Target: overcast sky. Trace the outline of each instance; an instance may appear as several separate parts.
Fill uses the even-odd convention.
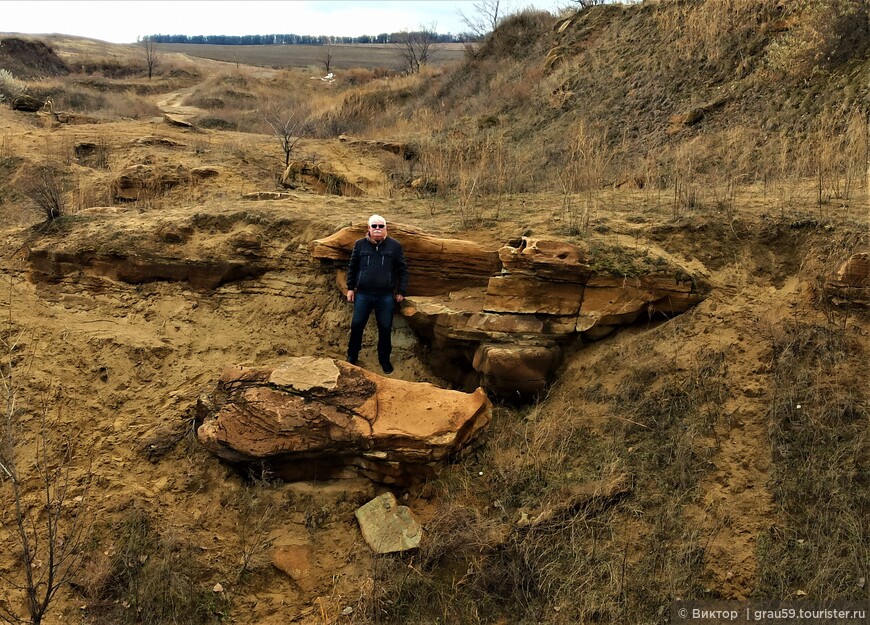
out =
[[[77,35],[115,43],[132,43],[142,36],[156,34],[213,35],[282,34],[352,36],[369,35],[435,26],[438,33],[458,33],[468,31],[458,12],[474,15],[476,0],[326,0],[314,1],[292,0],[130,0],[94,1],[72,0],[1,0],[0,5],[0,32]],[[571,4],[570,0],[501,0],[512,10],[531,7],[552,11]]]

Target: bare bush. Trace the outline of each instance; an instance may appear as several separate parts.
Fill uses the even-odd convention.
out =
[[[422,67],[428,64],[438,49],[436,24],[428,27],[422,25],[418,31],[404,31],[397,34],[396,41],[406,72],[410,74],[418,73]]]
[[[234,506],[238,509],[238,533],[241,553],[239,567],[236,576],[236,582],[240,581],[256,562],[257,557],[271,544],[269,537],[269,531],[277,515],[277,510],[274,504],[265,497],[258,495],[258,487],[246,486],[239,490]]]
[[[51,164],[44,164],[35,168],[26,176],[21,184],[21,192],[30,199],[35,209],[44,217],[46,222],[50,222],[60,218],[66,214],[66,189],[63,176],[58,167]]]
[[[472,4],[473,11],[466,13],[458,9],[458,14],[463,22],[475,36],[482,38],[495,29],[503,18],[508,8],[508,2],[504,0],[481,0]]]
[[[75,578],[82,564],[89,525],[86,506],[90,476],[90,469],[80,481],[74,478],[71,471],[74,465],[71,442],[60,434],[63,427],[47,422],[48,405],[43,405],[36,416],[38,427],[25,421],[30,411],[19,404],[22,388],[21,377],[16,369],[26,361],[18,348],[21,334],[15,334],[11,317],[2,344],[4,356],[0,371],[5,408],[0,425],[0,490],[8,504],[0,513],[0,524],[9,533],[4,545],[5,552],[14,554],[17,568],[14,573],[0,575],[0,580],[12,592],[0,599],[0,620],[12,624],[25,622],[15,606],[15,599],[21,597],[32,625],[39,625],[53,604],[59,590]],[[32,443],[36,449],[32,463],[25,459],[24,448]],[[26,431],[34,431],[33,441],[27,440]]]

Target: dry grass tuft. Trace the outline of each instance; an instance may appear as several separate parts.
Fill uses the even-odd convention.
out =
[[[774,388],[768,415],[774,469],[771,482],[774,496],[782,511],[781,525],[762,538],[759,547],[759,596],[789,597],[798,591],[828,599],[859,599],[866,596],[861,580],[866,579],[870,557],[870,540],[866,525],[866,512],[870,503],[867,486],[870,475],[866,460],[869,413],[866,381],[853,373],[863,355],[848,327],[794,320],[785,320],[769,328],[771,346],[770,363]]]
[[[220,622],[227,607],[223,594],[212,592],[212,572],[201,563],[199,551],[176,537],[159,535],[150,517],[140,508],[133,506],[111,530],[112,538],[107,544],[96,544],[86,568],[86,574],[80,586],[89,602],[84,614],[86,623],[106,623],[112,625],[133,624],[153,625],[181,622],[197,625]]]

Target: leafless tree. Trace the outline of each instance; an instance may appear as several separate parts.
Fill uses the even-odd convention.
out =
[[[274,111],[268,111],[264,113],[264,119],[271,129],[273,133],[279,141],[284,154],[284,163],[285,169],[289,164],[290,156],[293,150],[300,140],[303,128],[307,118],[298,110],[290,112],[279,113]]]
[[[331,50],[331,44],[327,44],[324,54],[321,60],[325,70],[325,74],[328,75],[331,70],[332,57]]]
[[[141,42],[147,69],[147,75],[149,80],[151,79],[158,60],[158,55],[157,44],[151,37],[145,37]]]
[[[82,563],[84,542],[87,536],[85,511],[90,470],[79,496],[73,496],[74,482],[71,476],[72,452],[68,439],[62,443],[55,438],[60,428],[50,428],[46,418],[48,408],[44,405],[39,415],[40,427],[36,433],[35,458],[31,476],[19,460],[23,429],[21,418],[29,412],[18,406],[18,380],[14,374],[16,353],[20,337],[13,336],[11,320],[6,335],[2,340],[5,361],[0,366],[0,379],[4,393],[5,409],[0,429],[0,493],[9,492],[1,498],[10,503],[0,511],[0,523],[9,533],[3,550],[15,555],[19,565],[16,572],[0,575],[0,581],[9,591],[0,596],[0,621],[12,624],[28,622],[34,625],[41,624],[59,589],[76,575]],[[16,592],[23,597],[29,619],[24,619],[12,602]]]
[[[419,72],[422,66],[428,64],[432,57],[438,50],[436,25],[432,23],[430,27],[421,26],[419,31],[404,31],[397,34],[396,44],[399,48],[407,73],[411,74]]]
[[[473,34],[481,38],[485,36],[496,28],[503,17],[509,3],[505,0],[481,0],[472,4],[473,12],[467,14],[461,10],[456,11],[460,18]]]

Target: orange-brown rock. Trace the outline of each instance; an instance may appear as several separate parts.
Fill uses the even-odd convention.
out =
[[[276,369],[228,368],[220,378],[212,406],[200,406],[210,414],[198,428],[198,437],[205,447],[223,459],[233,463],[268,463],[278,475],[289,480],[336,478],[362,475],[384,483],[408,484],[434,475],[442,462],[465,447],[490,420],[491,405],[482,388],[470,393],[440,389],[432,385],[384,378],[355,366],[329,358],[297,357]]]
[[[389,234],[402,244],[409,266],[408,295],[439,295],[470,286],[485,286],[491,275],[500,270],[498,251],[469,241],[435,237],[411,226],[390,222],[388,226]],[[313,241],[310,246],[312,257],[331,263],[338,271],[337,279],[339,288],[344,293],[344,273],[355,241],[366,235],[367,223],[361,223],[343,229],[325,238]]]
[[[640,317],[651,318],[658,314],[664,317],[683,312],[703,300],[703,295],[698,292],[691,281],[679,281],[671,276],[649,275],[638,278],[605,276],[592,278],[586,284],[577,322],[577,331],[586,332],[597,326],[612,326],[627,325],[634,322]]]
[[[863,307],[870,307],[870,252],[863,252],[854,254],[842,264],[836,274],[828,278],[825,285],[825,290],[832,301],[838,305],[855,305]]]
[[[490,277],[487,288],[485,309],[490,312],[524,313],[558,315],[577,315],[583,296],[583,284],[554,281],[532,275],[516,274],[507,274]]]
[[[556,346],[498,344],[480,345],[474,355],[472,366],[481,373],[482,384],[502,396],[508,397],[512,395],[527,396],[538,392],[546,387],[551,373],[561,364],[562,350]]]
[[[638,277],[597,275],[585,250],[566,242],[522,238],[500,248],[501,271],[490,277],[485,292],[478,288],[469,288],[438,297],[413,297],[406,299],[400,311],[415,332],[430,345],[430,364],[443,377],[466,387],[478,384],[504,397],[529,396],[543,390],[562,361],[563,349],[582,336],[586,340],[596,340],[610,334],[619,326],[660,315],[669,316],[686,310],[703,299],[694,281],[681,270],[668,275],[652,273]],[[467,374],[471,368],[477,377]]]
[[[590,267],[587,251],[571,243],[560,241],[529,239],[524,237],[499,248],[499,258],[505,271],[511,275],[523,274],[555,282],[564,282],[583,285],[594,272]]]

